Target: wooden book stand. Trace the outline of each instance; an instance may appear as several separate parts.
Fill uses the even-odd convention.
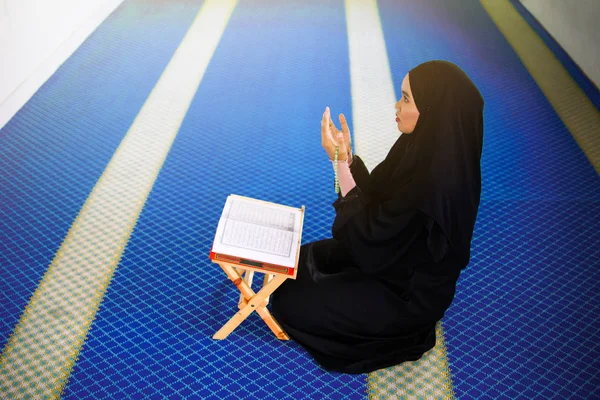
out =
[[[298,265],[305,207],[295,208],[236,195],[229,195],[223,213],[218,225],[214,243],[209,256],[212,261],[220,266],[229,278],[241,292],[238,304],[239,310],[212,338],[223,340],[255,310],[279,339],[289,340],[288,336],[283,330],[267,308],[270,295],[287,279],[295,279]],[[274,244],[283,243],[284,247],[286,242],[277,242],[277,237],[285,239],[287,237],[293,240],[289,245],[289,255],[283,257],[275,250],[264,251],[266,243]],[[265,274],[262,288],[256,294],[252,288],[253,272],[260,272]],[[240,232],[241,238],[229,238],[229,246],[225,246],[225,227],[228,221],[233,221],[229,232],[232,236],[236,231]],[[255,231],[243,230],[252,225],[260,227]],[[243,247],[253,249],[253,252],[238,250]],[[235,240],[239,240],[241,244],[236,244]],[[270,255],[279,254],[279,258]],[[291,226],[289,218],[293,218]],[[243,221],[240,229],[239,221]],[[262,240],[261,245],[256,244]]]
[[[296,273],[292,276],[284,274],[275,273],[248,266],[212,260],[216,263],[224,270],[230,280],[234,283],[241,293],[238,305],[239,310],[213,337],[213,339],[223,340],[248,317],[253,311],[257,312],[273,332],[278,339],[285,340],[289,340],[288,336],[283,330],[267,308],[270,296],[286,279],[290,278],[295,279]],[[264,273],[264,279],[262,288],[256,294],[251,287],[255,270]]]

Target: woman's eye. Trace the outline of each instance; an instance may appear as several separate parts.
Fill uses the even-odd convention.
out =
[[[403,96],[405,102],[408,103],[409,99],[405,96]]]

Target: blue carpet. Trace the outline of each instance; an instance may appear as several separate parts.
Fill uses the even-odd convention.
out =
[[[219,267],[209,261],[208,254],[226,196],[233,193],[306,208],[304,242],[327,236],[333,213],[331,205],[335,197],[332,187],[330,165],[313,161],[326,157],[320,146],[319,120],[325,104],[350,111],[349,76],[338,72],[348,70],[343,2],[304,1],[302,7],[257,1],[252,3],[240,2],[235,10],[149,198],[103,302],[65,392],[65,398],[129,398],[133,396],[186,397],[225,399],[254,398],[365,398],[367,377],[327,373],[319,368],[296,343],[278,341],[257,314],[252,315],[224,341],[214,341],[211,336],[237,311],[238,292]],[[326,63],[311,50],[319,47],[340,63]],[[303,167],[300,174],[290,169],[290,161]],[[327,33],[327,43],[321,45],[321,37]],[[311,25],[305,24],[310,14]]]
[[[141,1],[128,1],[117,9],[82,45],[37,92],[0,132],[0,301],[0,348],[4,347],[22,312],[84,203],[184,35],[201,1],[187,6],[181,4],[168,7]],[[160,20],[149,16],[161,14]]]
[[[323,372],[296,343],[278,341],[257,315],[252,315],[224,341],[212,341],[212,336],[236,311],[237,290],[207,257],[224,201],[232,193],[295,206],[306,205],[303,243],[328,237],[333,216],[332,171],[320,146],[319,123],[325,104],[351,119],[350,85],[344,5],[342,0],[290,2],[258,0],[240,2],[235,10],[137,224],[63,395],[67,399],[164,398],[303,398],[360,399],[366,397],[366,377]],[[598,296],[600,292],[600,178],[513,51],[476,0],[378,1],[394,84],[398,93],[405,73],[420,62],[443,58],[459,64],[479,87],[486,101],[482,202],[473,240],[471,265],[461,275],[455,301],[443,320],[453,381],[457,398],[600,398],[600,328]],[[116,10],[0,132],[0,342],[3,346],[74,219],[203,3],[198,0],[170,2],[129,0]]]

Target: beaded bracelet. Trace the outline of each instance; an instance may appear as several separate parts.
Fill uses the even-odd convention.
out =
[[[336,146],[334,156],[333,166],[334,170],[334,182],[335,192],[338,193],[340,192],[339,182],[338,175],[338,164],[339,146]]]

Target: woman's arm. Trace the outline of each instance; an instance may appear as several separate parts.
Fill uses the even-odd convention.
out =
[[[366,191],[366,185],[369,178],[369,173],[361,159],[356,156],[351,156],[346,160],[337,162],[337,173],[339,181],[340,196],[345,197],[358,183],[357,181],[361,182],[362,189]],[[355,162],[351,162],[354,158]],[[334,171],[335,169],[335,165],[333,165]]]
[[[350,170],[356,184],[364,190],[366,190],[366,186],[368,182],[370,176],[369,172],[364,163],[362,159],[357,155],[353,155],[352,160],[350,164]]]

